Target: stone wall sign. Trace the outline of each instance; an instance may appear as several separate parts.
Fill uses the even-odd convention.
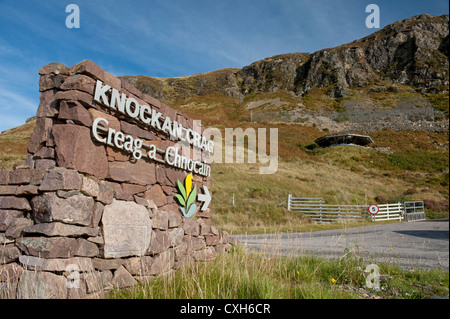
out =
[[[71,67],[58,63],[50,63],[39,70],[40,99],[35,127],[30,138],[26,162],[10,171],[0,171],[0,298],[81,298],[105,292],[113,286],[125,287],[192,262],[213,260],[218,254],[230,249],[232,242],[230,234],[212,227],[210,206],[211,168],[209,157],[215,146],[205,135],[204,129],[193,120],[110,74],[91,61],[85,60]]]

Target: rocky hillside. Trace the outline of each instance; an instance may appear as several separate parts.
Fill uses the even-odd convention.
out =
[[[351,88],[359,88],[375,84],[406,85],[423,94],[448,92],[449,78],[449,33],[448,29],[449,15],[437,16],[423,14],[396,22],[368,36],[335,48],[324,49],[313,53],[295,53],[279,55],[255,62],[241,69],[224,69],[190,76],[173,78],[161,78],[142,76],[127,76],[123,77],[139,89],[169,103],[175,103],[196,96],[202,96],[214,93],[235,98],[241,101],[246,97],[252,94],[275,92],[279,90],[290,92],[297,97],[303,97],[316,88],[327,88],[322,92],[332,98],[340,98],[348,96]]]

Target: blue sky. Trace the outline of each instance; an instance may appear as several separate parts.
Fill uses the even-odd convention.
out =
[[[91,0],[51,0],[41,1],[0,0],[0,132],[23,124],[27,118],[35,115],[39,103],[38,80],[38,70],[44,65],[51,62],[61,62],[69,67],[88,58],[115,75],[143,75],[169,77],[195,74],[228,67],[243,67],[263,58],[279,54],[295,52],[311,52],[353,41],[376,31],[365,26],[365,7],[372,2],[380,7],[380,28],[396,21],[423,13],[438,15],[449,14],[448,0],[368,0],[311,0],[149,0],[145,1]],[[80,28],[66,28],[66,6],[72,3],[78,5],[80,10]]]

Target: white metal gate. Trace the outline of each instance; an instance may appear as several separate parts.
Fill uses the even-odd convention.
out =
[[[424,207],[424,202],[422,201],[412,201],[408,202],[404,202],[405,220],[408,221],[412,221],[425,220],[426,218]]]
[[[373,215],[369,214],[368,205],[336,205],[326,204],[323,198],[313,198],[293,197],[289,194],[286,202],[287,204],[287,209],[300,212],[320,223],[328,223],[337,221],[348,220],[361,221],[365,220],[374,221],[397,220],[403,220],[404,216],[404,208],[402,203],[385,204],[377,205],[378,209],[377,213]]]

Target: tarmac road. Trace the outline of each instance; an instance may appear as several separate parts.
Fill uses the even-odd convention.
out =
[[[266,234],[256,235],[233,235],[240,243],[246,246],[248,250],[268,255],[288,256],[292,257],[311,254],[322,257],[339,258],[348,253],[354,253],[358,256],[363,258],[364,262],[369,264],[383,262],[394,264],[406,269],[423,269],[442,268],[448,271],[449,267],[449,218],[444,219],[409,222],[401,222],[389,224],[380,224],[351,228],[311,232]]]

